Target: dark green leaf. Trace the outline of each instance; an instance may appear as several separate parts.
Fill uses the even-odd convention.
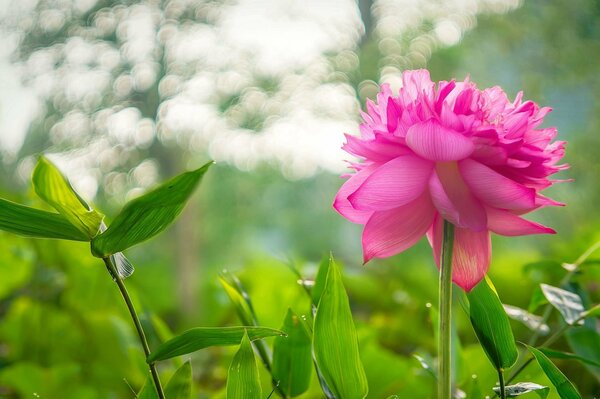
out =
[[[63,216],[59,214],[36,209],[21,205],[4,199],[0,199],[0,229],[12,233],[23,236],[38,238],[45,238],[62,239],[80,241],[89,241],[88,236],[76,228]]]
[[[358,342],[347,295],[342,282],[341,274],[334,260],[330,258],[326,282],[316,312],[313,331],[313,349],[316,362],[329,388],[337,398],[364,398],[368,392],[368,385],[359,353]]]
[[[181,355],[191,353],[198,350],[212,346],[222,346],[235,345],[239,344],[244,334],[248,335],[252,341],[272,336],[285,335],[282,331],[263,327],[245,327],[204,327],[192,328],[162,344],[148,356],[148,362],[158,361],[172,358]]]
[[[165,388],[165,393],[166,399],[190,399],[192,386],[192,370],[190,361],[186,361],[175,373],[171,378]]]
[[[311,338],[302,321],[295,315],[291,309],[288,309],[282,329],[287,335],[287,337],[280,336],[275,338],[273,349],[272,375],[274,380],[278,382],[280,388],[287,397],[295,397],[305,392],[309,387],[312,370]]]
[[[538,332],[542,335],[547,335],[550,331],[549,327],[543,321],[542,317],[532,314],[523,309],[513,306],[504,304],[503,306],[506,313],[511,319],[516,320],[520,322],[530,329]]]
[[[576,324],[584,311],[584,308],[580,297],[576,294],[557,287],[544,284],[539,285],[546,298],[561,314],[567,323],[571,325]]]
[[[39,159],[33,173],[32,180],[36,193],[45,201],[53,207],[61,214],[76,228],[90,238],[97,235],[103,216],[91,208],[74,190],[64,175],[59,171],[57,167],[46,158],[42,156]]]
[[[137,399],[158,399],[158,395],[154,386],[152,378],[148,376],[143,387],[137,395]]]
[[[597,363],[600,363],[600,345],[598,344],[600,339],[600,331],[595,320],[588,319],[584,326],[571,328],[565,333],[570,349],[577,355]],[[600,379],[600,367],[586,363],[585,368],[598,379]]]
[[[244,334],[239,350],[234,357],[229,369],[227,383],[227,399],[262,399],[262,391],[260,383],[257,364],[251,344],[247,334]]]
[[[561,399],[581,399],[580,395],[574,386],[560,370],[539,350],[530,346],[527,346],[528,350],[533,354],[541,368],[557,390]]]
[[[540,348],[539,350],[547,356],[547,357],[557,359],[563,359],[576,360],[582,363],[598,367],[600,367],[600,362],[580,356],[576,354],[565,352],[555,350],[547,348]]]
[[[513,334],[508,319],[501,302],[490,279],[486,276],[467,296],[469,301],[471,323],[478,338],[485,352],[492,363],[497,370],[508,368],[514,364],[518,357],[518,353]]]
[[[170,225],[183,209],[187,201],[212,163],[212,161],[199,169],[181,174],[142,196],[137,198],[126,204],[106,231],[94,238],[92,242],[92,251],[95,256],[102,257],[122,251],[139,243],[149,239],[162,231]]]
[[[541,385],[529,382],[522,382],[514,385],[510,385],[505,387],[505,391],[508,397],[514,397],[522,395],[529,393],[534,392],[542,399],[546,399],[549,393],[549,388]],[[498,396],[500,392],[500,387],[494,387],[493,389]]]

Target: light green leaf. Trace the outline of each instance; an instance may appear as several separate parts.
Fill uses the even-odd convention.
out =
[[[238,345],[245,334],[249,336],[251,341],[273,336],[281,336],[286,335],[281,331],[263,327],[245,327],[200,327],[190,329],[162,344],[154,351],[150,355],[147,360],[151,363],[157,361],[169,359],[177,356],[186,354],[212,346],[221,346]]]
[[[600,367],[600,362],[580,356],[576,354],[560,351],[555,350],[547,348],[540,348],[539,350],[547,356],[547,357],[557,359],[563,359],[576,360],[582,363],[593,366]]]
[[[190,399],[192,386],[192,370],[190,361],[188,360],[181,366],[177,370],[170,380],[165,388],[165,393],[166,399]]]
[[[246,292],[241,289],[239,282],[235,276],[224,271],[219,277],[219,280],[233,304],[237,314],[243,324],[248,325],[253,325],[257,324],[250,300]]]
[[[419,363],[422,368],[432,376],[434,380],[437,380],[437,371],[430,365],[426,359],[419,355],[415,354],[411,356],[416,359]]]
[[[543,294],[553,307],[555,307],[561,314],[567,323],[567,324],[572,325],[578,322],[579,324],[583,323],[578,321],[584,311],[584,309],[581,298],[576,294],[557,287],[544,284],[540,284]]]
[[[151,376],[148,376],[143,387],[137,395],[137,399],[158,399],[158,395],[154,386],[153,383]]]
[[[492,363],[497,370],[509,368],[515,363],[518,357],[518,353],[513,334],[508,319],[501,302],[490,279],[486,276],[480,283],[467,294],[469,302],[471,323],[478,338],[485,352]]]
[[[65,217],[59,214],[28,207],[4,199],[0,199],[0,229],[15,234],[28,237],[41,238],[64,239],[78,241],[89,241],[88,236],[74,227]]]
[[[338,267],[332,258],[330,258],[326,282],[316,312],[313,331],[313,349],[316,362],[329,388],[337,398],[351,399],[367,397],[368,389],[368,384],[359,353],[358,342],[347,295],[343,285],[341,275]]]
[[[311,292],[312,298],[313,303],[315,307],[317,306],[321,297],[323,290],[325,286],[330,262],[330,257],[324,256],[320,263],[314,285]]]
[[[529,382],[522,382],[513,385],[505,386],[505,392],[508,397],[514,397],[523,395],[529,393],[534,392],[542,399],[546,399],[548,395],[550,390],[548,387],[533,383]],[[500,393],[500,387],[494,387],[493,389],[498,396]]]
[[[592,317],[596,318],[600,318],[600,304],[598,304],[586,311],[580,316],[583,318],[588,318]]]
[[[280,336],[275,338],[273,349],[272,375],[274,380],[278,382],[280,388],[287,397],[295,397],[305,392],[309,387],[312,370],[311,338],[303,323],[291,309],[288,309],[282,329],[287,335],[287,337]]]
[[[539,332],[542,335],[546,335],[551,331],[547,324],[543,323],[543,318],[528,312],[526,310],[513,306],[504,304],[503,306],[505,311],[509,318],[520,322],[530,329],[530,330]]]
[[[212,163],[212,161],[199,169],[181,174],[161,185],[155,189],[129,202],[116,217],[106,231],[95,237],[92,241],[92,253],[98,257],[102,257],[119,252],[147,240],[161,232],[170,225],[183,209],[187,201]]]
[[[577,390],[574,386],[560,370],[539,350],[527,345],[528,350],[532,353],[540,366],[548,378],[557,390],[561,399],[581,399],[581,397]]]
[[[61,214],[76,228],[83,233],[90,239],[97,235],[101,223],[103,219],[103,215],[94,210],[77,194],[63,174],[59,171],[57,167],[46,158],[41,156],[38,161],[33,173],[32,180],[36,193],[46,202],[53,207]]]
[[[251,344],[247,334],[244,334],[240,347],[233,359],[228,372],[227,387],[227,399],[262,399],[262,391],[260,383],[257,364]]]

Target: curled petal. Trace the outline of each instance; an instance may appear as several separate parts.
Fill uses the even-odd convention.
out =
[[[495,208],[515,210],[531,209],[535,208],[536,190],[526,187],[502,175],[488,167],[478,162],[471,159],[465,159],[458,163],[460,172],[467,185],[471,190],[473,194],[485,204]]]
[[[354,192],[374,170],[376,166],[366,166],[348,179],[342,186],[338,192],[334,200],[333,206],[336,211],[349,220],[354,223],[365,224],[373,212],[371,211],[363,211],[355,209],[348,200],[348,196]]]
[[[439,122],[433,119],[427,121],[418,123],[409,128],[406,137],[406,144],[416,153],[424,158],[434,161],[448,161],[464,159],[470,155],[474,149],[474,145],[471,139],[453,130],[441,125]]]
[[[421,195],[425,189],[433,169],[433,163],[412,155],[404,155],[396,158],[378,167],[374,171],[355,192],[347,198],[355,209],[369,211],[382,211],[398,207],[407,204]]]
[[[432,174],[429,183],[429,188],[433,202],[436,208],[445,219],[460,227],[469,228],[476,231],[481,231],[487,229],[487,216],[484,208],[478,199],[473,196],[460,175],[456,162],[449,162],[447,163],[438,163],[436,167],[436,172]]]
[[[491,243],[489,231],[485,230],[480,232],[475,232],[468,229],[456,227],[454,237],[454,244],[452,262],[452,276],[453,282],[468,292],[482,280],[488,270],[491,258]],[[428,237],[434,253],[434,257],[437,265],[439,268],[441,255],[443,232],[443,219],[438,217],[431,229],[428,233]]]
[[[364,263],[375,257],[388,257],[401,252],[416,244],[431,226],[435,215],[435,210],[427,192],[412,202],[397,208],[373,213],[365,226],[362,239]]]
[[[557,233],[553,229],[531,221],[526,220],[514,214],[509,211],[491,208],[486,208],[487,214],[488,228],[495,233],[506,236],[516,236],[536,234],[553,234]]]

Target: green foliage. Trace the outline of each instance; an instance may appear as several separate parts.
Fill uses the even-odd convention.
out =
[[[76,228],[90,238],[94,237],[98,232],[104,216],[94,210],[77,194],[63,174],[59,171],[57,167],[46,158],[41,156],[38,161],[33,173],[32,178],[33,185],[37,194],[45,201],[54,208],[61,214]]]
[[[541,284],[542,291],[549,303],[559,311],[567,323],[571,325],[580,322],[580,318],[584,311],[584,309],[581,298],[576,294],[563,289],[545,284]]]
[[[305,392],[309,387],[312,371],[311,336],[304,323],[290,308],[287,313],[281,330],[288,335],[276,337],[273,346],[273,360],[272,369],[273,379],[278,382],[280,388],[287,397],[295,397]]]
[[[158,399],[158,395],[155,388],[153,384],[152,377],[148,376],[141,390],[137,395],[137,399]]]
[[[183,365],[179,367],[175,373],[171,378],[165,388],[165,395],[167,399],[190,399],[192,390],[192,370],[190,361],[186,361]]]
[[[577,390],[562,372],[539,350],[530,346],[527,346],[528,350],[532,353],[540,366],[548,378],[557,390],[561,398],[562,399],[581,399],[581,396]]]
[[[251,344],[247,334],[245,334],[242,339],[241,344],[231,363],[228,374],[227,383],[227,399],[262,399],[262,390],[259,379],[257,364]]]
[[[470,319],[474,330],[486,354],[496,369],[501,370],[511,367],[516,361],[518,357],[518,353],[513,334],[506,314],[494,287],[488,276],[467,294],[470,310]]]
[[[11,202],[0,198],[0,229],[15,234],[28,237],[62,239],[78,241],[87,241],[90,239],[85,234],[73,226],[66,218],[59,214],[32,208]]]
[[[213,162],[209,162],[199,169],[181,174],[144,195],[129,202],[116,217],[108,229],[92,240],[92,251],[95,256],[102,257],[122,251],[151,238],[169,226],[179,214],[206,172]]]
[[[285,334],[281,331],[269,328],[248,326],[246,327],[199,327],[190,329],[162,344],[152,352],[148,358],[148,362],[159,361],[194,352],[198,350],[213,346],[221,346],[238,345],[244,335],[247,335],[251,341],[273,336],[284,336]]]
[[[329,263],[326,282],[321,295],[315,316],[313,332],[313,348],[316,362],[328,386],[336,397],[353,399],[366,397],[368,390],[368,384],[360,357],[357,337],[348,298],[343,284],[338,266],[331,256]]]

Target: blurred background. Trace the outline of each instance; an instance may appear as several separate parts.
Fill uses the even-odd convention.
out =
[[[532,218],[556,228],[558,235],[511,239],[495,237],[491,275],[504,302],[525,308],[538,283],[557,284],[565,272],[560,263],[571,262],[599,238],[600,104],[595,98],[600,89],[600,3],[596,0],[314,0],[244,0],[232,1],[172,0],[125,1],[93,0],[0,0],[0,196],[41,208],[28,182],[38,154],[45,153],[68,175],[75,188],[110,220],[125,203],[162,180],[213,159],[217,161],[177,223],[160,237],[127,251],[137,270],[127,281],[155,345],[172,331],[180,332],[189,327],[240,324],[216,276],[224,269],[237,273],[252,297],[262,325],[278,328],[289,305],[298,313],[307,312],[309,304],[288,265],[294,264],[310,279],[323,255],[331,251],[343,264],[373,398],[396,394],[403,398],[431,398],[432,380],[411,355],[430,357],[436,352],[430,313],[437,293],[436,269],[425,241],[403,254],[361,267],[360,226],[351,225],[330,207],[346,169],[343,133],[358,133],[359,110],[384,81],[399,89],[401,70],[428,67],[434,80],[464,79],[467,75],[482,88],[500,84],[512,98],[522,89],[526,98],[554,108],[544,124],[558,127],[560,139],[569,141],[566,159],[572,168],[563,175],[576,181],[554,187],[545,193],[569,206],[539,211]],[[86,244],[28,240],[0,233],[0,398],[131,398],[144,381],[144,359],[120,297],[99,259],[91,258]],[[458,335],[462,340],[460,382],[481,385],[483,398],[496,379],[461,309],[457,307]],[[227,368],[234,349],[220,348],[193,354],[196,398],[223,397]],[[600,394],[600,369],[563,361],[560,366],[589,399]],[[591,296],[585,300],[598,303],[600,269],[592,264],[576,279]],[[591,341],[585,350],[600,362],[600,343]],[[522,378],[547,383],[534,366]],[[318,398],[318,382],[313,378],[313,389],[303,397]],[[527,329],[515,324],[517,340],[527,336]],[[174,370],[170,363],[160,369],[166,376]]]

